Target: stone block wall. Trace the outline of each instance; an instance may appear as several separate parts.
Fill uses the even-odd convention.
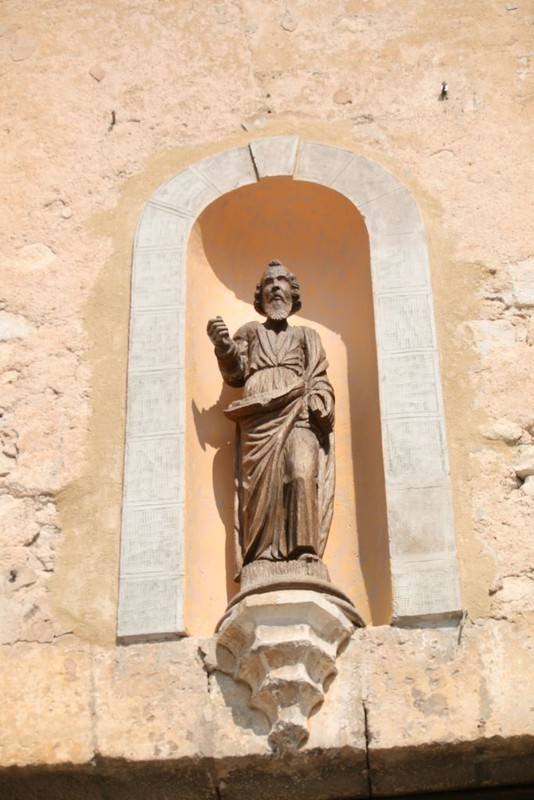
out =
[[[529,199],[532,84],[529,3],[341,1],[326,4],[237,2],[94,1],[90,4],[13,0],[0,20],[2,200],[0,242],[0,623],[1,690],[0,780],[13,796],[31,786],[78,786],[78,797],[104,797],[106,782],[120,798],[133,770],[164,797],[170,784],[175,797],[348,797],[528,782],[533,779],[530,687],[532,683],[534,413],[532,407],[534,364],[534,278]],[[157,187],[187,166],[211,155],[282,134],[348,150],[381,164],[409,189],[421,210],[429,245],[464,616],[461,626],[406,630],[380,626],[359,631],[339,660],[339,673],[311,727],[310,743],[292,758],[281,762],[268,753],[264,718],[248,709],[244,689],[207,670],[205,638],[117,646],[116,630],[131,261],[134,232],[142,210]],[[256,162],[269,175],[259,143]]]

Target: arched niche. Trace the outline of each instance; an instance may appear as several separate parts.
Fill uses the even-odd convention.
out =
[[[370,270],[368,313],[374,318],[373,362],[379,389],[368,429],[379,428],[384,461],[375,466],[380,443],[370,432],[360,453],[356,445],[360,419],[353,415],[356,371],[347,362],[360,358],[353,349],[359,337],[347,322],[331,321],[326,305],[312,299],[317,286],[316,268],[300,277],[310,279],[312,313],[305,323],[318,325],[322,336],[329,331],[344,341],[347,366],[348,416],[352,492],[360,495],[355,504],[361,573],[374,622],[384,622],[391,578],[391,617],[398,624],[436,623],[457,616],[460,606],[444,424],[427,249],[421,217],[412,195],[397,179],[379,165],[349,151],[288,137],[253,140],[249,146],[220,153],[183,170],[157,190],[145,209],[138,228],[134,249],[118,636],[143,637],[201,632],[186,629],[184,569],[202,572],[206,557],[214,556],[209,544],[201,557],[191,542],[212,543],[212,532],[188,519],[189,493],[202,491],[188,470],[185,435],[213,436],[214,425],[202,415],[203,408],[188,406],[186,380],[194,384],[195,369],[217,374],[213,357],[189,363],[185,353],[192,348],[186,308],[186,276],[187,244],[190,239],[189,263],[209,265],[218,280],[247,310],[234,327],[251,317],[241,274],[233,274],[227,263],[232,250],[217,221],[217,204],[240,203],[237,190],[247,186],[252,193],[265,180],[262,202],[269,193],[267,179],[276,177],[270,188],[295,207],[310,200],[310,191],[294,192],[288,184],[303,182],[317,184],[326,208],[340,202],[369,247],[365,266],[360,253],[354,266],[361,276]],[[189,602],[195,608],[213,594],[208,573],[191,583]],[[365,473],[365,456],[373,462],[371,486],[358,479]],[[344,313],[346,320],[357,306],[348,291]],[[218,494],[216,472],[204,488]],[[219,516],[224,525],[228,495],[222,497]],[[229,448],[225,458],[218,467],[228,469]],[[191,229],[200,216],[200,222],[190,240]],[[227,582],[225,600],[234,588]],[[284,253],[269,253],[268,257],[284,257]],[[298,274],[299,264],[289,264]]]

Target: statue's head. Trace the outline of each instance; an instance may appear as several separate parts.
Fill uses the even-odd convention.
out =
[[[290,314],[298,312],[301,308],[300,289],[297,279],[279,260],[272,260],[264,272],[260,281],[257,285],[254,297],[254,307],[257,312],[271,319],[286,319]]]

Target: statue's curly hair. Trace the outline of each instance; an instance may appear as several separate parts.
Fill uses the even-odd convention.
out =
[[[302,305],[300,298],[300,287],[296,276],[288,270],[288,279],[291,287],[292,307],[290,314],[296,313],[301,309]],[[260,315],[267,316],[263,306],[262,293],[263,284],[261,280],[257,285],[254,296],[254,308]],[[275,259],[270,261],[267,268],[277,266],[281,266],[287,269],[281,261]]]

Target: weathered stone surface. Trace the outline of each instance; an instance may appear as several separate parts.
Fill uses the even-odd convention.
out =
[[[16,465],[14,459],[4,453],[0,453],[0,477],[6,477]]]
[[[401,192],[402,196],[400,199],[406,199],[406,189],[396,178],[393,174],[370,159],[365,158],[355,153],[344,168],[339,171],[332,184],[336,190],[340,191],[352,201],[366,218],[374,216],[365,209],[368,203],[384,198],[397,192]],[[384,246],[389,240],[379,240],[379,245]],[[397,203],[393,202],[393,209]]]
[[[518,447],[518,454],[513,464],[513,468],[517,476],[522,479],[534,475],[534,445],[526,445]]]
[[[193,168],[190,167],[179,172],[159,188],[154,197],[155,202],[160,202],[186,214],[191,215],[200,213],[205,206],[219,195],[220,191],[217,187],[210,183],[208,179]]]
[[[249,145],[259,177],[261,178],[276,175],[292,175],[295,168],[295,163],[299,141],[298,137],[273,137],[265,139],[257,139],[253,141]]]
[[[175,761],[165,765],[129,765],[125,772],[120,764],[102,762],[81,770],[73,769],[55,771],[23,770],[10,770],[0,774],[0,793],[11,800],[26,800],[35,796],[42,800],[57,800],[61,798],[83,798],[87,800],[143,800],[149,797],[153,800],[279,800],[290,796],[294,800],[325,800],[334,790],[336,798],[351,800],[368,796],[367,785],[358,768],[345,751],[326,756],[318,753],[297,763],[290,760],[247,758],[216,765],[211,759]]]
[[[31,530],[25,530],[25,502],[23,498],[15,498],[7,494],[0,496],[0,543],[4,547],[20,544],[24,545],[29,544],[35,535],[37,527],[34,523]]]
[[[514,453],[499,440],[482,440],[480,426],[505,418],[523,427],[522,445],[532,436],[534,326],[520,265],[532,251],[530,152],[531,148],[529,62],[531,39],[526,2],[456,4],[452,37],[450,7],[437,3],[366,3],[350,14],[346,2],[331,0],[318,15],[310,3],[298,5],[298,27],[290,34],[279,27],[284,8],[229,9],[227,3],[181,3],[179,16],[164,3],[150,3],[150,15],[133,14],[128,4],[94,2],[88,26],[67,5],[44,0],[38,4],[7,3],[2,8],[2,207],[0,281],[7,311],[24,316],[33,333],[1,343],[0,416],[18,435],[19,457],[0,482],[0,495],[25,502],[9,505],[2,569],[22,564],[40,576],[35,584],[15,590],[4,580],[0,602],[2,641],[20,641],[2,676],[2,718],[8,756],[18,763],[46,764],[53,738],[62,742],[57,760],[76,756],[76,724],[89,727],[86,701],[76,719],[59,673],[58,634],[71,629],[78,649],[104,642],[109,653],[114,651],[125,398],[129,276],[132,237],[144,204],[160,184],[220,149],[248,148],[251,136],[241,129],[242,120],[260,137],[292,136],[327,145],[312,164],[303,150],[298,180],[336,179],[356,152],[380,162],[412,191],[423,215],[429,245],[462,582],[462,601],[481,634],[499,614],[499,631],[523,631],[508,648],[492,627],[491,646],[470,649],[456,675],[457,660],[445,661],[440,675],[451,674],[456,690],[448,705],[452,728],[470,740],[459,746],[448,740],[431,747],[441,731],[405,698],[405,683],[391,680],[378,708],[383,749],[375,778],[424,791],[429,765],[435,786],[447,790],[452,779],[465,785],[532,780],[532,769],[521,743],[533,724],[524,717],[532,662],[522,621],[533,606],[523,592],[533,559],[531,475],[521,485],[512,469]],[[216,718],[217,752],[229,780],[219,794],[267,793],[265,734],[248,728],[232,744],[227,733],[237,725],[214,677],[209,678]],[[299,753],[303,761],[270,763],[272,796],[355,796],[352,754],[342,749]],[[209,756],[196,773],[177,760],[156,796],[157,776],[142,778],[129,761],[108,776],[85,760],[87,774],[98,773],[95,795],[155,797],[172,796],[179,778],[191,797],[214,794]],[[419,289],[429,261],[405,256],[409,234],[388,237],[374,281],[381,291],[398,288],[399,276]],[[310,726],[328,744],[334,741],[336,712],[322,716],[339,686],[341,715],[358,696],[351,677],[363,663],[359,656],[335,681]],[[5,797],[80,796],[90,788],[67,773],[61,786],[49,773],[26,780],[18,795],[3,783]],[[518,720],[490,741],[479,729],[475,682],[483,675],[493,716]],[[417,643],[429,660],[398,671],[424,692],[423,702],[433,696],[425,669],[433,663],[426,644]],[[10,48],[17,31],[39,38],[39,45],[25,61],[12,61]],[[220,192],[197,175],[199,207]],[[334,105],[332,94],[343,85],[353,94],[353,105]],[[92,64],[105,64],[109,74],[100,85],[87,73]],[[160,696],[171,714],[189,716],[187,701],[172,707],[162,688]],[[104,145],[113,98],[120,121]],[[411,725],[421,736],[415,750],[405,748]],[[146,715],[139,706],[133,735],[141,737]],[[361,420],[355,420],[347,438],[360,453],[357,434]],[[442,79],[451,86],[448,103],[437,102]],[[58,196],[76,213],[68,223],[62,217]],[[433,62],[436,40],[448,71]],[[485,662],[504,679],[488,683]],[[40,519],[48,505],[59,507],[57,517]],[[338,148],[347,155],[334,163],[328,157]],[[397,648],[383,659],[398,667]],[[36,527],[41,531],[33,544],[24,542]],[[151,241],[166,244],[164,227]],[[472,347],[474,332],[487,347]],[[115,750],[120,751],[121,728],[117,725]],[[170,213],[169,231],[181,221]],[[341,775],[345,781],[342,792],[333,782]],[[194,217],[196,199],[183,214]],[[485,325],[470,333],[469,320]],[[135,697],[135,679],[126,690]]]
[[[89,71],[89,73],[97,82],[101,82],[105,76],[105,71],[102,67],[98,66],[93,66]]]
[[[37,39],[30,35],[21,31],[16,33],[13,37],[10,50],[12,60],[16,62],[25,60],[31,57],[35,52],[37,45]]]
[[[212,735],[206,715],[209,711],[206,677],[193,640],[184,640],[165,644],[135,645],[96,653],[94,663],[96,730],[99,754],[105,758],[139,761],[165,760],[197,756],[208,750]]]
[[[5,724],[2,742],[3,765],[61,766],[70,763],[109,778],[112,785],[127,787],[132,774],[138,774],[140,785],[150,772],[155,786],[167,787],[166,769],[183,778],[183,793],[175,796],[189,800],[189,786],[196,782],[197,797],[209,797],[214,785],[228,798],[277,800],[289,792],[304,800],[324,800],[335,789],[337,798],[366,797],[370,786],[374,795],[476,787],[482,776],[487,786],[527,781],[532,767],[532,722],[529,693],[533,641],[528,619],[509,626],[505,620],[466,625],[461,629],[396,630],[385,626],[358,631],[336,662],[338,674],[326,693],[323,705],[310,720],[310,739],[303,749],[282,759],[270,756],[267,741],[269,726],[263,714],[249,709],[250,689],[213,670],[207,651],[214,650],[215,640],[188,639],[107,649],[82,647],[71,637],[53,645],[20,644],[2,651],[5,690],[0,707]],[[516,580],[507,589],[509,604],[523,589]]]
[[[534,605],[534,580],[530,573],[525,575],[511,576],[503,578],[498,591],[495,597],[498,602],[495,606],[495,617],[502,620],[511,619],[518,619],[525,611],[525,609],[531,609]],[[529,494],[528,489],[526,494]]]
[[[90,761],[94,753],[93,728],[91,709],[91,676],[90,655],[84,648],[61,645],[51,646],[25,643],[0,648],[2,681],[0,746],[2,766],[36,764],[84,764]]]
[[[249,685],[252,692],[249,705],[265,714],[270,723],[269,744],[274,752],[283,753],[298,750],[309,738],[308,717],[322,705],[325,692],[337,673],[336,662],[338,652],[347,644],[354,626],[345,615],[327,596],[311,591],[290,589],[249,596],[240,601],[220,627],[217,645],[217,665],[220,670]]]
[[[349,104],[352,103],[352,97],[347,91],[343,89],[339,89],[334,93],[333,98],[334,103],[341,105]]]
[[[280,800],[280,798],[291,798],[297,800],[325,800],[333,796],[340,799],[354,800],[369,796],[365,762],[355,757],[352,751],[343,748],[328,755],[316,751],[297,760],[289,757],[238,764],[221,765],[219,787],[220,795],[227,800]]]
[[[144,634],[170,634],[184,631],[183,566],[184,462],[184,357],[184,300],[185,292],[182,259],[191,220],[187,215],[195,205],[216,193],[196,172],[184,170],[160,188],[141,220],[136,239],[138,246],[134,261],[132,285],[132,308],[129,361],[129,386],[124,477],[124,497],[121,548],[121,579],[119,595],[118,636],[129,637]]]
[[[220,194],[254,182],[257,180],[248,148],[239,148],[227,153],[223,152],[204,160],[196,165],[198,172],[217,188]]]
[[[513,661],[519,672],[528,671],[534,644],[530,624],[526,621],[510,630],[504,623],[492,622],[479,626],[469,623],[459,631],[452,629],[388,632],[378,628],[358,632],[361,648],[366,651],[363,693],[367,710],[370,776],[374,792],[385,795],[473,786],[477,786],[483,774],[485,785],[497,785],[511,781],[528,780],[533,768],[532,749],[533,722],[530,704],[517,690],[517,674],[508,668]],[[477,669],[471,673],[469,664],[477,663]]]
[[[210,773],[209,764],[175,763],[168,767],[138,767],[131,765],[126,773],[114,764],[95,764],[82,769],[69,768],[53,772],[47,771],[12,769],[0,774],[0,795],[13,800],[27,800],[36,796],[41,800],[57,800],[67,798],[90,800],[144,800],[149,797],[153,800],[217,800],[215,784]]]
[[[347,150],[329,147],[316,142],[302,142],[299,151],[298,165],[294,178],[301,180],[308,180],[331,185],[342,171],[354,158],[354,153]]]
[[[508,320],[503,319],[501,320],[478,320],[469,323],[469,327],[472,333],[475,345],[481,353],[486,354],[498,349],[511,347],[515,345],[516,339],[515,329],[512,323]]]
[[[0,342],[4,342],[25,337],[28,333],[30,329],[27,321],[23,316],[5,311],[0,311]]]
[[[521,438],[523,434],[523,429],[518,424],[503,418],[498,420],[490,426],[484,426],[481,431],[486,438],[494,440],[500,439],[508,444],[516,444]]]
[[[11,262],[16,269],[25,270],[30,272],[42,270],[47,268],[56,260],[56,256],[50,247],[43,243],[39,242],[22,246]]]
[[[520,306],[534,306],[534,259],[531,258],[520,262],[511,266],[510,271],[512,282],[512,289],[515,302]]]
[[[298,20],[288,11],[286,11],[281,20],[281,27],[286,31],[291,32],[295,31],[298,26]]]
[[[369,201],[362,210],[372,241],[386,236],[403,235],[418,233],[423,231],[422,218],[411,193],[404,188],[389,196]]]
[[[190,231],[192,221],[189,217],[175,212],[174,208],[161,204],[155,199],[146,207],[136,233],[136,242],[139,247],[148,249],[181,250],[185,248]]]

